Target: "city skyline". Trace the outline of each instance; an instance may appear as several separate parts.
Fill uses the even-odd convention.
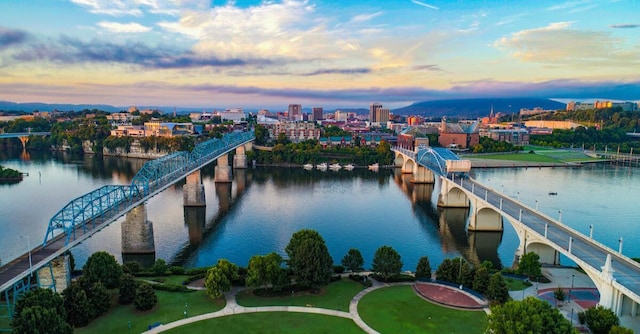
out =
[[[543,1],[520,3],[490,0],[481,2],[397,0],[360,2],[354,1],[171,1],[149,0],[116,1],[98,0],[10,0],[0,4],[0,101],[89,104],[177,106],[199,108],[214,106],[281,109],[292,103],[305,107],[363,107],[375,101],[392,108],[426,100],[487,97],[536,97],[560,99],[587,99],[640,100],[639,20],[640,2],[608,0]]]

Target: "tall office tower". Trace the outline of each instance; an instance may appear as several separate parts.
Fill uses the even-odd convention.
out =
[[[295,120],[301,117],[302,111],[302,106],[299,104],[290,104],[288,107],[288,119],[291,120]]]
[[[313,120],[316,121],[324,119],[323,112],[323,108],[321,107],[314,107],[313,106],[312,111]]]
[[[377,123],[381,123],[380,124],[389,122],[390,116],[390,109],[388,108],[384,108],[380,107],[382,108],[377,109],[376,113],[376,117]]]
[[[378,110],[382,108],[382,104],[378,103],[372,103],[370,106],[369,115],[369,119],[370,123],[375,123],[380,122],[377,117],[378,117]]]

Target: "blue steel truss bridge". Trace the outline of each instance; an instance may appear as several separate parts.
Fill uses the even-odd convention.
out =
[[[7,312],[0,312],[0,316],[10,317],[17,298],[32,286],[36,285],[55,289],[55,282],[41,279],[37,274],[38,270],[48,266],[53,277],[51,262],[61,255],[119,218],[131,210],[185,177],[233,150],[254,140],[254,132],[232,132],[219,139],[211,139],[199,144],[190,152],[176,152],[154,160],[148,161],[134,177],[129,185],[106,185],[72,200],[50,219],[43,242],[28,253],[0,267],[0,292],[3,293]]]

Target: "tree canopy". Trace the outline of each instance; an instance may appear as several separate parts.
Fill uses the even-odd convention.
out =
[[[274,252],[266,255],[255,255],[251,257],[247,270],[247,277],[246,282],[249,287],[265,287],[270,284],[277,290],[280,287],[289,283],[289,280],[287,276],[286,271],[281,265],[283,262],[283,258],[278,254]]]
[[[343,266],[348,270],[354,272],[359,272],[363,270],[364,262],[363,256],[359,250],[352,247],[343,258],[341,262],[342,266]]]
[[[219,259],[216,265],[212,266],[207,272],[205,278],[205,285],[208,295],[213,298],[217,298],[221,297],[223,293],[229,291],[232,285],[232,281],[238,277],[238,267],[234,264],[225,259]]]
[[[28,292],[19,299],[16,305],[14,317],[11,323],[13,333],[23,334],[40,333],[63,334],[71,334],[73,330],[70,324],[66,322],[66,313],[63,300],[61,296],[49,289],[35,288]]]
[[[591,308],[579,313],[578,318],[582,320],[583,319],[590,331],[594,334],[606,334],[615,326],[619,326],[619,319],[617,315],[611,310],[602,306],[603,305],[599,305]]]
[[[286,252],[289,257],[288,264],[293,272],[297,283],[303,286],[317,287],[328,283],[333,272],[333,261],[323,238],[316,230],[304,229],[293,234],[288,245],[285,248]]]
[[[424,256],[419,259],[416,269],[416,273],[415,274],[416,278],[420,278],[431,279],[431,276],[432,272],[429,260],[427,256]]]
[[[83,276],[90,282],[102,282],[106,288],[110,289],[118,287],[120,277],[122,274],[122,269],[113,255],[103,251],[99,251],[92,254],[88,259],[83,268]]]
[[[541,265],[539,260],[540,258],[538,254],[530,252],[521,256],[518,264],[517,273],[523,275],[525,275],[531,278],[534,278],[542,276]]]
[[[488,315],[488,323],[487,332],[498,334],[545,334],[549,333],[564,334],[568,334],[577,333],[568,320],[555,308],[545,301],[532,297],[528,297],[521,301],[509,301],[502,305],[495,305],[491,307],[491,314]]]
[[[400,254],[396,250],[390,246],[385,245],[378,248],[374,254],[373,263],[373,271],[379,275],[385,280],[386,280],[395,275],[399,274],[402,268],[403,263],[402,263]]]

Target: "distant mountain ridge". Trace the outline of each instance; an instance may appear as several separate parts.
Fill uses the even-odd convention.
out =
[[[405,107],[393,109],[392,113],[398,115],[418,115],[426,117],[439,117],[446,116],[453,117],[474,118],[488,116],[493,106],[493,111],[509,114],[516,113],[522,108],[531,109],[537,107],[549,110],[565,109],[566,104],[548,99],[534,98],[477,98],[475,99],[458,99],[417,102]],[[0,101],[0,109],[5,111],[18,110],[27,112],[40,111],[51,111],[55,110],[64,111],[80,111],[86,109],[92,110],[96,109],[111,112],[116,112],[129,109],[128,106],[122,107],[100,104],[68,104],[28,103],[18,103],[7,101]],[[195,108],[175,107],[177,113],[196,112],[206,110],[222,110],[226,108]],[[360,114],[368,114],[368,108],[334,108],[338,110]],[[140,109],[159,109],[166,113],[174,111],[174,107],[158,106],[136,106]],[[311,112],[311,108],[304,108],[304,112]],[[252,111],[246,108],[245,111]],[[326,109],[325,112],[332,112]]]
[[[504,114],[511,114],[519,112],[523,108],[532,109],[538,107],[547,110],[565,109],[566,104],[548,99],[534,98],[476,98],[472,99],[438,100],[432,101],[418,102],[408,106],[392,110],[393,114],[400,115],[418,115],[426,117],[439,117],[446,116],[453,117],[474,118],[488,116],[492,108],[495,113],[500,112]]]

